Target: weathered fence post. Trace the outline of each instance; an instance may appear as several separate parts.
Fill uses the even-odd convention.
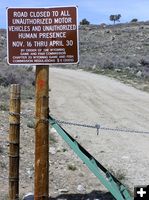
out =
[[[20,103],[21,105],[20,92],[21,90],[20,85],[16,84],[12,84],[10,90],[10,112],[9,121],[10,125],[9,130],[9,200],[15,200],[19,199],[19,157],[20,139]]]
[[[36,120],[35,125],[35,167],[34,188],[34,200],[48,200],[49,194],[49,122],[47,121],[49,114],[49,66],[36,66],[36,78],[35,85],[36,89],[35,94],[36,94],[35,98],[36,104],[35,116]]]

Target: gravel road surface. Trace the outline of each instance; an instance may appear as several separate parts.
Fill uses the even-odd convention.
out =
[[[140,131],[149,131],[149,94],[138,90],[130,86],[121,83],[114,79],[103,76],[90,73],[79,70],[60,69],[52,68],[50,71],[50,83],[51,91],[50,96],[51,114],[57,118],[63,120],[80,123],[93,124],[99,123],[103,127],[128,129]],[[74,127],[67,127],[66,128],[68,132],[77,138],[79,142],[105,166],[110,170],[110,169],[118,176],[122,176],[123,182],[133,191],[134,185],[142,185],[149,184],[149,173],[148,169],[149,163],[149,134],[145,134],[141,133],[137,134],[112,131],[108,131],[100,130],[100,134],[96,136],[96,130]]]

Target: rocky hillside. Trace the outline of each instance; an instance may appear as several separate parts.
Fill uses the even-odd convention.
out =
[[[128,83],[132,83],[132,81],[134,86],[138,85],[142,89],[149,91],[148,85],[149,77],[149,53],[149,22],[142,22],[138,23],[132,23],[112,25],[103,25],[105,24],[99,26],[95,25],[91,25],[87,26],[83,25],[79,27],[80,45],[80,62],[77,67],[87,70],[90,70],[95,72],[109,75],[117,78]],[[1,29],[0,34],[0,63],[1,61],[0,68],[6,65],[6,31]],[[71,67],[76,68],[76,66],[70,66],[70,65],[66,67]]]
[[[113,69],[126,69],[132,72],[136,72],[140,70],[143,77],[149,77],[149,54],[148,56],[149,48],[149,23],[130,23],[128,24],[123,24],[112,26],[82,26],[80,29],[80,65],[84,67],[88,67],[93,69],[95,68],[100,69],[98,68]]]
[[[140,89],[144,90],[149,91],[148,83],[149,79],[149,53],[148,55],[149,49],[149,22],[144,23],[135,23],[121,24],[113,26],[82,26],[80,29],[80,67],[99,73],[105,74],[113,77],[117,78],[122,81],[130,84]]]

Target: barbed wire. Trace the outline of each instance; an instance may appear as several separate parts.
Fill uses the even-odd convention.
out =
[[[0,179],[3,180],[9,180],[9,178],[8,177],[0,176]]]
[[[22,100],[29,99],[35,99],[35,95],[31,94],[21,93],[22,94],[18,95]],[[3,95],[5,96],[1,96],[0,100],[3,101],[1,100],[6,101],[4,100],[10,101],[10,96],[8,95]]]
[[[9,112],[10,115],[13,115],[22,117],[27,118],[31,118],[32,117],[33,119],[33,116],[30,115],[22,112],[18,113],[13,112]]]
[[[73,122],[66,121],[57,119],[55,117],[51,117],[55,120],[56,123],[64,125],[73,126],[88,128],[96,129],[97,131],[97,135],[99,134],[99,130],[109,131],[116,132],[134,133],[143,134],[149,134],[149,131],[140,130],[136,130],[127,128],[128,129],[120,128],[114,128],[101,126],[101,124],[97,123],[93,125],[81,123]],[[9,112],[10,115],[14,115],[19,116],[23,118],[34,118],[34,116],[32,116],[29,114],[27,114],[23,112],[19,113]],[[49,121],[49,119],[46,119],[46,121]]]
[[[30,178],[29,175],[26,174],[22,179],[20,174],[19,177],[19,182],[20,184],[24,183],[24,180],[27,179],[31,181],[32,183],[33,181],[33,174]],[[0,180],[5,181],[3,180],[7,181],[11,180],[9,179],[12,179],[7,176],[3,177],[5,176],[0,176]],[[26,173],[26,172],[25,171],[25,173]]]

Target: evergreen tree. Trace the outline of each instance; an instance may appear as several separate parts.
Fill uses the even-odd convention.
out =
[[[80,22],[80,25],[89,25],[91,23],[85,18],[81,20],[83,21]]]
[[[109,19],[111,20],[109,21],[113,21],[115,25],[116,20],[117,21],[120,21],[121,15],[122,14],[119,14],[115,15],[110,15]]]

